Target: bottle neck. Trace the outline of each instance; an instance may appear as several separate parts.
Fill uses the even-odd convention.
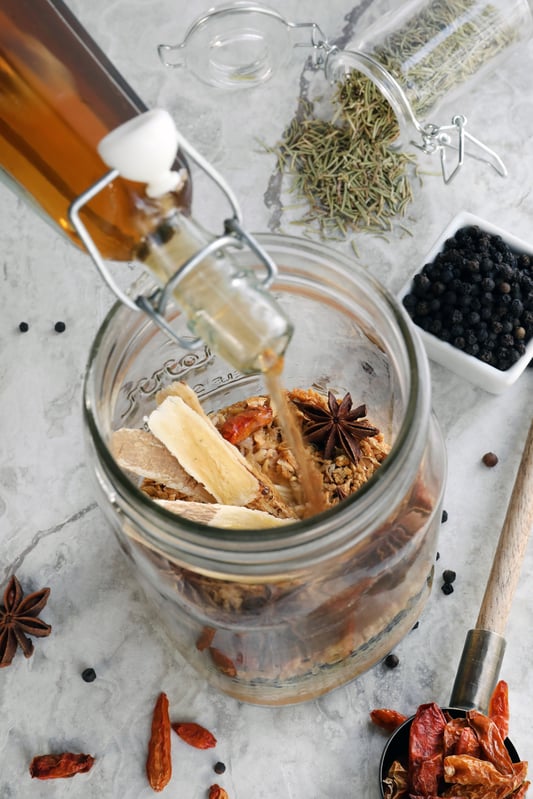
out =
[[[179,272],[173,285],[172,298],[185,317],[189,331],[243,374],[263,371],[275,360],[283,356],[292,334],[292,326],[273,296],[261,282],[259,257],[257,269],[244,269],[233,260],[230,250],[231,244],[218,248],[215,238],[209,234],[192,218],[174,210],[157,229],[145,238],[139,252],[142,263],[155,277],[160,284],[164,285]],[[205,255],[192,268],[188,268],[189,261],[203,251]],[[231,237],[225,236],[220,241],[227,242]],[[240,242],[235,238],[235,247]]]

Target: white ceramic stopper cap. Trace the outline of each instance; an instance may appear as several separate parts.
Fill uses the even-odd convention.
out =
[[[98,145],[98,152],[104,162],[110,167],[117,170],[122,177],[147,184],[146,191],[147,195],[154,198],[181,187],[184,180],[183,172],[171,171],[171,167],[175,159],[178,147],[178,133],[171,115],[165,109],[153,109],[131,119],[114,130],[102,139]]]

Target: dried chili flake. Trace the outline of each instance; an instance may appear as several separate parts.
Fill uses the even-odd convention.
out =
[[[232,444],[237,445],[241,443],[253,433],[270,423],[273,418],[273,410],[268,406],[259,406],[247,409],[227,419],[221,426],[219,431],[224,438]]]
[[[161,693],[158,698],[154,707],[146,768],[148,781],[153,790],[159,792],[167,785],[171,778],[172,774],[171,751],[171,727],[169,715],[169,702],[165,693]]]
[[[216,746],[217,741],[214,735],[204,727],[197,723],[193,722],[176,722],[171,725],[173,729],[183,741],[196,748],[201,749],[208,749]]]
[[[64,752],[60,754],[50,754],[35,756],[30,763],[29,769],[31,777],[43,780],[63,778],[69,778],[81,773],[87,773],[92,767],[95,761],[94,757],[88,754]]]

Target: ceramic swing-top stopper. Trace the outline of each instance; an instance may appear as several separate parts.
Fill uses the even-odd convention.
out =
[[[141,114],[122,124],[102,139],[98,145],[98,152],[104,162],[110,167],[117,170],[121,176],[129,180],[146,183],[146,192],[149,197],[156,198],[168,192],[181,188],[184,181],[184,172],[171,170],[178,148],[178,131],[169,113],[162,109],[154,109]]]

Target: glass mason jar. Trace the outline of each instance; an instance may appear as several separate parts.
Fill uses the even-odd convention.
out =
[[[373,81],[390,104],[397,118],[400,130],[398,147],[413,143],[428,154],[440,150],[454,139],[453,145],[459,152],[459,166],[462,161],[466,136],[470,145],[484,152],[485,160],[505,176],[506,170],[498,156],[479,140],[464,131],[466,120],[459,100],[451,119],[440,120],[434,117],[441,104],[450,102],[491,72],[502,66],[516,47],[529,39],[533,30],[533,19],[529,0],[411,0],[382,16],[373,24],[359,33],[341,50],[334,47],[326,54],[324,67],[327,79],[337,81],[352,70],[357,70]]]
[[[402,91],[416,119],[425,120],[444,101],[463,91],[473,79],[479,79],[505,61],[514,47],[529,38],[533,29],[533,18],[528,0],[410,0],[379,18],[377,22],[365,29],[348,44],[346,53],[341,52],[341,56],[360,58],[358,66],[382,88],[400,117],[406,117],[402,99],[398,95],[398,86]]]
[[[262,375],[238,373],[207,349],[181,350],[141,315],[120,304],[113,307],[92,344],[84,387],[84,416],[89,455],[100,505],[182,655],[214,686],[241,701],[275,706],[312,699],[352,679],[383,658],[415,624],[431,589],[445,475],[445,447],[431,410],[428,362],[422,345],[400,305],[370,276],[354,267],[352,260],[320,244],[272,234],[257,236],[277,263],[280,271],[271,291],[296,326],[294,336],[286,354],[283,381],[285,388],[332,389],[338,397],[350,391],[355,404],[366,403],[369,420],[380,429],[392,449],[373,477],[356,493],[320,515],[269,530],[232,530],[209,527],[175,516],[153,502],[113,460],[109,447],[111,432],[122,427],[142,427],[160,389],[179,378],[194,389],[207,413],[264,391]],[[246,268],[255,269],[254,254],[244,250],[235,256]],[[169,317],[178,328],[182,322],[177,308]]]

